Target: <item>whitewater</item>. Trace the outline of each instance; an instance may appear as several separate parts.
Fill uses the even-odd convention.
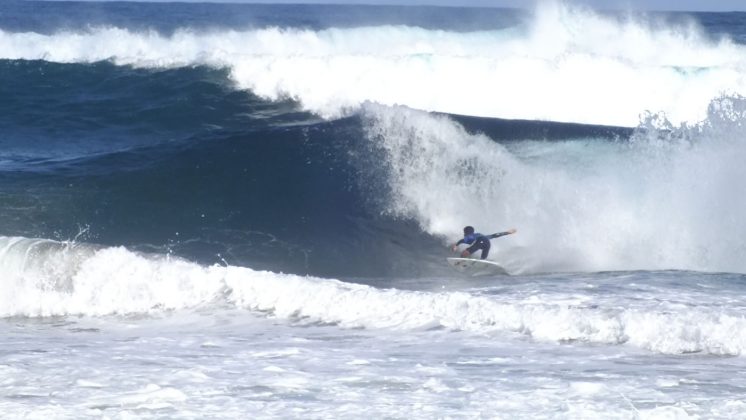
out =
[[[426,7],[10,2],[0,8],[0,400],[2,418],[357,418],[361,415],[391,418],[738,418],[746,413],[746,318],[746,210],[744,38],[740,14],[604,13],[549,1],[530,11]],[[518,234],[493,240],[491,256],[512,275],[470,279],[451,271],[443,260],[467,223],[486,234],[516,227]]]
[[[221,266],[206,267],[170,257],[137,255],[123,248],[91,249],[81,245],[9,237],[3,244],[4,289],[2,299],[5,343],[2,411],[11,417],[156,416],[232,418],[250,413],[261,418],[292,415],[355,417],[364,409],[375,415],[401,417],[455,416],[460,417],[515,417],[539,412],[561,417],[684,418],[700,413],[717,417],[738,416],[742,411],[741,388],[745,383],[731,372],[743,368],[746,331],[743,275],[706,275],[682,272],[622,272],[580,275],[534,275],[504,281],[444,278],[400,281],[399,288],[380,288],[363,284]]]
[[[631,17],[605,17],[585,10],[548,2],[529,22],[491,31],[456,32],[401,25],[366,27],[311,29],[272,26],[246,30],[195,29],[181,28],[168,35],[154,30],[131,30],[125,27],[101,26],[61,30],[50,33],[0,31],[0,46],[3,58],[73,63],[110,60],[119,65],[156,68],[202,65],[227,67],[236,86],[273,100],[286,97],[296,99],[304,108],[328,118],[339,117],[370,101],[386,105],[403,105],[420,110],[500,118],[577,122],[592,124],[638,126],[642,112],[663,113],[673,124],[704,121],[709,101],[719,96],[741,93],[746,86],[742,71],[746,63],[746,49],[723,35],[720,39],[707,36],[692,21],[668,25],[662,18],[638,21]]]

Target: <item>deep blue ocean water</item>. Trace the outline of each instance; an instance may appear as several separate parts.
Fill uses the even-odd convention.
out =
[[[746,13],[616,13],[549,1],[532,10],[431,7],[7,1],[0,4],[0,322],[4,337],[0,361],[0,410],[5,418],[254,417],[353,418],[365,412],[392,418],[737,418],[746,413],[744,371],[746,286],[746,143]],[[519,233],[494,240],[490,258],[504,265],[512,275],[472,279],[451,271],[445,259],[467,223],[486,234],[515,227]]]

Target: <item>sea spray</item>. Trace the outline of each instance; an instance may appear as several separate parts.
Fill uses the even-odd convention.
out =
[[[454,238],[463,225],[471,224],[486,232],[516,226],[521,234],[497,241],[498,253],[509,259],[515,254],[524,254],[519,264],[530,271],[560,270],[681,269],[746,272],[743,256],[746,226],[738,215],[746,212],[746,200],[736,192],[743,190],[745,149],[743,141],[742,97],[724,97],[710,104],[710,117],[701,123],[674,129],[669,123],[658,129],[649,124],[641,126],[631,140],[582,139],[562,141],[527,141],[499,144],[480,134],[470,134],[452,119],[408,109],[370,106],[365,111],[368,136],[373,145],[386,156],[384,160],[392,196],[388,208],[394,215],[416,219],[428,233]]]

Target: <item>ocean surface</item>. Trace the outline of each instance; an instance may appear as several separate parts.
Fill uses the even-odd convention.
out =
[[[601,12],[550,1],[530,10],[424,7],[0,1],[0,417],[5,419],[158,418],[384,418],[699,419],[746,418],[746,96],[746,14]],[[506,267],[511,276],[469,278],[451,270],[445,261],[465,224],[485,234],[516,228],[518,233],[493,240],[490,258]]]

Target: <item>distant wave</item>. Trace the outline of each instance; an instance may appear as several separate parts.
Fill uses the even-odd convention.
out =
[[[44,34],[0,32],[0,58],[76,63],[109,60],[119,65],[158,68],[204,65],[228,69],[237,88],[250,90],[269,99],[292,98],[306,109],[330,119],[345,115],[368,102],[456,114],[517,119],[546,120],[627,126],[637,126],[643,112],[662,113],[673,123],[704,121],[710,101],[723,94],[746,94],[746,78],[741,70],[746,64],[746,48],[727,39],[710,40],[694,25],[676,25],[630,19],[615,19],[549,2],[538,8],[531,25],[491,31],[456,32],[401,26],[385,26],[308,30],[277,27],[251,30],[193,30],[185,28],[166,36],[154,31],[138,31],[115,27],[101,27]]]

